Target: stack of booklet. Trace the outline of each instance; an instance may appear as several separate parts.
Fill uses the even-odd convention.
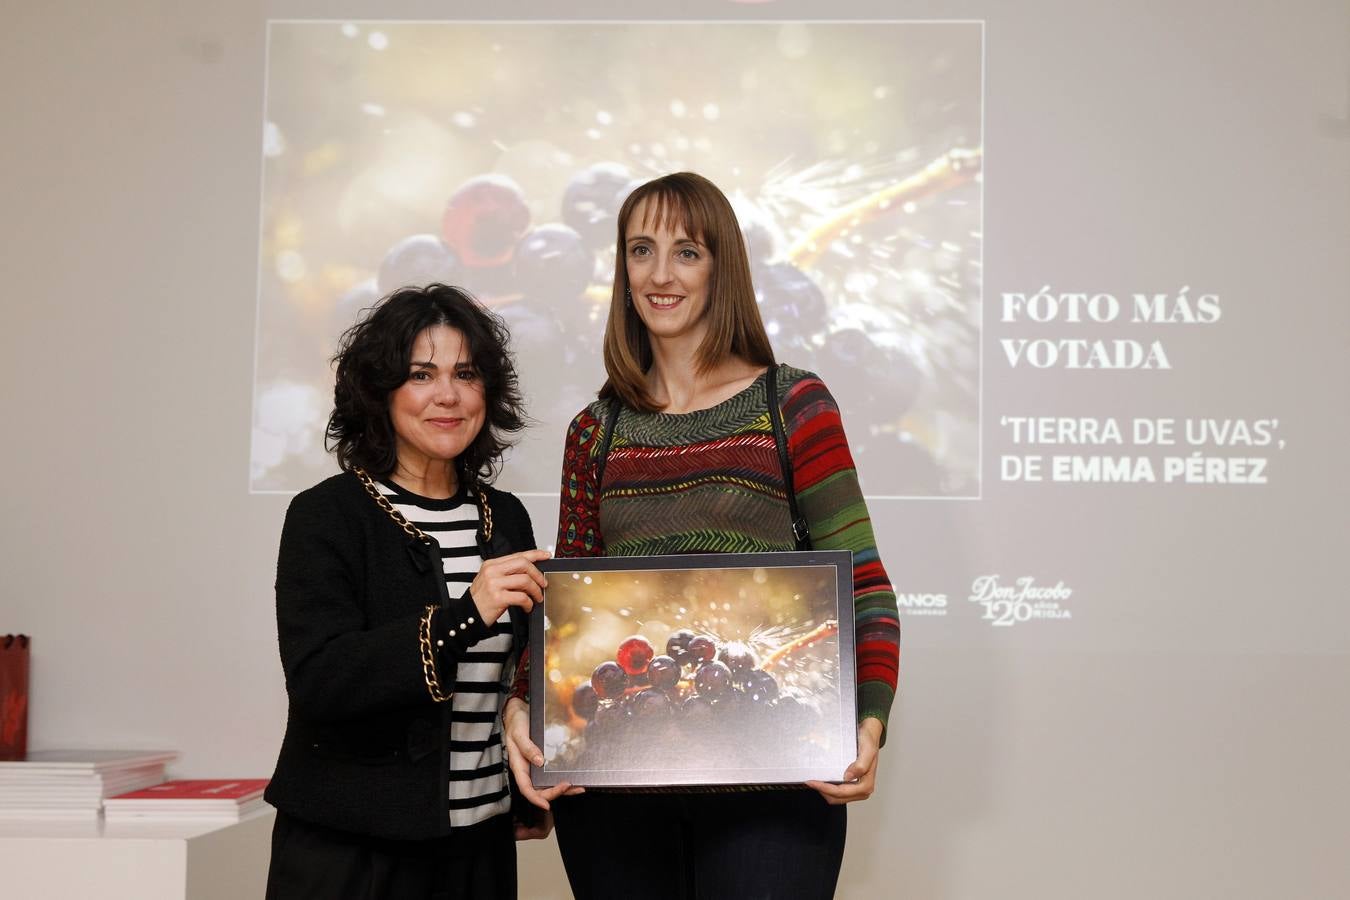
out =
[[[105,801],[106,822],[178,820],[238,821],[242,816],[263,806],[262,794],[268,783],[267,779],[217,779],[213,780],[175,780],[112,797]]]
[[[165,766],[178,755],[170,751],[51,750],[30,752],[22,761],[0,761],[0,820],[33,819],[97,819],[105,798],[159,784],[165,780]]]

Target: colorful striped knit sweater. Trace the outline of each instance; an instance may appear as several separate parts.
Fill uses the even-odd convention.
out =
[[[605,468],[603,488],[597,499],[595,472],[609,400],[595,401],[575,417],[567,433],[556,557],[648,555],[792,550],[794,546],[782,472],[766,405],[763,374],[750,387],[712,408],[684,414],[620,412]],[[897,685],[900,629],[895,595],[881,561],[835,400],[816,375],[785,366],[779,373],[778,388],[799,506],[809,525],[812,543],[816,549],[846,549],[853,552],[859,718],[875,717],[885,725]]]

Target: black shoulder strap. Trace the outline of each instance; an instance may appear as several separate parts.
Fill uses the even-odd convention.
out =
[[[792,467],[790,461],[777,388],[777,365],[770,365],[766,371],[765,385],[768,411],[782,471],[792,525],[792,530],[796,550],[810,550],[812,546],[810,540],[809,525],[799,509],[796,497]]]
[[[621,407],[620,401],[615,397],[611,397],[609,410],[606,415],[601,445],[598,452],[595,485],[597,499],[599,498],[608,454]]]

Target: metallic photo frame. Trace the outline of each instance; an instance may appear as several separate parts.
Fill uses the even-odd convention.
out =
[[[656,786],[798,783],[809,780],[838,780],[856,756],[856,668],[852,600],[852,558],[848,550],[762,553],[556,559],[539,564],[549,581],[544,604],[531,612],[531,738],[544,752],[545,764],[532,770],[535,785]]]

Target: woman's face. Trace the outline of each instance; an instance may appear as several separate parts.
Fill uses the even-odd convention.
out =
[[[677,225],[673,231],[667,226],[657,226],[650,199],[643,199],[632,211],[625,232],[625,265],[634,308],[653,339],[689,338],[700,342],[707,327],[704,315],[708,305],[708,292],[713,266],[713,256],[704,244],[687,234]]]
[[[484,424],[486,403],[482,379],[473,364],[469,345],[460,331],[445,325],[435,325],[423,330],[413,343],[408,379],[390,395],[389,411],[395,434],[399,468],[419,472],[429,464],[448,462],[458,457],[476,438]]]

